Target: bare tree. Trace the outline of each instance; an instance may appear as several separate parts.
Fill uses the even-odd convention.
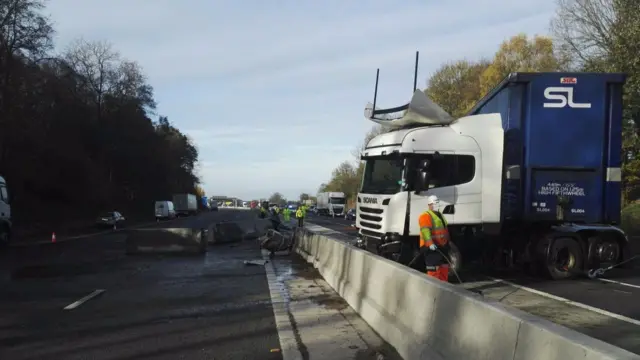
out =
[[[558,0],[558,7],[556,16],[552,22],[552,30],[557,40],[558,50],[567,58],[572,58],[575,66],[582,66],[587,62],[606,57],[610,52],[613,45],[613,35],[611,30],[616,21],[615,0]]]
[[[120,64],[120,56],[117,52],[113,50],[111,44],[105,41],[90,42],[83,39],[78,39],[74,43],[67,51],[64,57],[69,63],[84,79],[86,88],[94,94],[97,108],[98,119],[101,119],[105,95],[114,89],[115,84],[114,81],[119,78],[117,74]]]

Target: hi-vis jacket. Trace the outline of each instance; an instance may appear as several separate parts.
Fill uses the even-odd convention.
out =
[[[304,218],[305,212],[300,208],[299,207],[296,211],[296,218]]]
[[[431,210],[428,210],[421,214],[418,220],[420,228],[420,247],[428,247],[435,243],[439,247],[441,248],[448,244],[449,236],[447,228],[447,222],[444,217]]]

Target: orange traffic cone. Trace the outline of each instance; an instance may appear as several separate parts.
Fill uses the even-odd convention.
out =
[[[53,232],[51,237],[51,241],[52,243],[56,243],[56,237],[55,232]]]

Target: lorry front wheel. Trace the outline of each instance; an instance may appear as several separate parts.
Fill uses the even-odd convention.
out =
[[[451,268],[457,273],[459,273],[462,267],[462,255],[458,247],[451,241],[449,243],[449,259],[451,263],[450,264]]]
[[[5,225],[0,225],[0,247],[4,247],[9,245],[10,239],[10,232],[9,228]]]
[[[546,266],[547,274],[554,280],[561,280],[573,278],[582,273],[583,272],[584,256],[581,246],[576,239],[566,237],[568,238],[557,238],[550,244],[549,255],[546,260]]]

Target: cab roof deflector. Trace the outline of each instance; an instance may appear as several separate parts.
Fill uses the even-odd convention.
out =
[[[396,107],[384,109],[380,109],[376,107],[380,69],[377,69],[373,104],[369,102],[365,108],[364,114],[366,118],[380,125],[395,128],[414,126],[447,125],[453,122],[454,118],[435,103],[421,90],[417,89],[417,81],[419,58],[419,52],[416,52],[413,88],[413,95],[411,101],[404,105]]]

